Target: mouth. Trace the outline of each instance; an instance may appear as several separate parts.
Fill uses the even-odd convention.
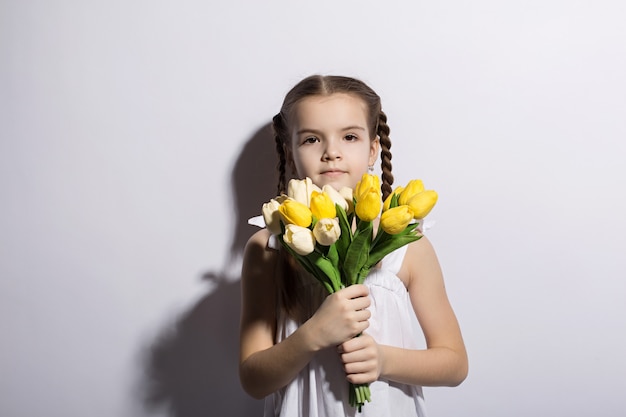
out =
[[[337,169],[329,169],[331,170],[326,170],[321,172],[321,175],[332,177],[339,176],[346,173],[345,171]]]

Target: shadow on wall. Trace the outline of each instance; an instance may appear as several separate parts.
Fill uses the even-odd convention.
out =
[[[241,388],[238,377],[238,331],[240,311],[240,282],[229,278],[225,273],[206,272],[202,278],[214,284],[214,289],[179,318],[175,324],[153,343],[145,359],[147,380],[144,384],[144,406],[148,412],[163,411],[169,416],[180,417],[235,416],[261,416],[263,412],[263,402],[252,399]],[[247,225],[247,218],[260,214],[261,204],[275,195],[277,175],[275,167],[277,162],[269,123],[257,131],[244,147],[234,167],[232,175],[236,231],[231,245],[230,256],[223,265],[228,265],[240,258],[247,239],[257,228]]]

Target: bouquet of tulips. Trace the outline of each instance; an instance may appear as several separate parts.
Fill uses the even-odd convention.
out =
[[[353,190],[347,187],[337,190],[327,184],[321,190],[309,178],[289,181],[287,195],[282,195],[263,205],[262,213],[267,228],[306,271],[310,273],[331,293],[354,284],[361,284],[371,269],[389,253],[420,238],[418,227],[420,221],[431,211],[437,200],[437,192],[425,189],[421,180],[412,180],[404,187],[397,187],[383,203],[381,196],[379,176],[365,174]],[[349,384],[350,404],[360,410],[366,401],[371,401],[369,386],[365,384],[357,385]],[[380,216],[379,229],[374,233],[373,220]]]

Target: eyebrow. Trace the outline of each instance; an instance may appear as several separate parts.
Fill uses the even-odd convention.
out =
[[[324,133],[320,131],[315,129],[305,128],[297,131],[296,134],[300,135],[306,133],[321,134]],[[367,132],[367,129],[364,127],[356,125],[352,126],[348,126],[341,129],[341,131],[357,130],[361,130],[362,131]]]

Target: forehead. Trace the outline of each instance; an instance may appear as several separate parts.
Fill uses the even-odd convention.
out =
[[[366,129],[368,124],[367,117],[367,107],[364,101],[358,97],[350,94],[340,93],[335,93],[330,95],[319,95],[311,96],[301,99],[295,106],[293,112],[293,129],[300,130],[304,128],[318,129],[322,128],[333,129],[341,129],[347,126],[361,126]]]

